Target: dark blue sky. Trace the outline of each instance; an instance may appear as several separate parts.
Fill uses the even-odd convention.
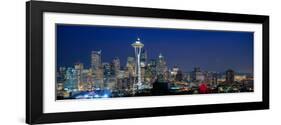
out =
[[[131,45],[136,39],[138,37],[140,37],[145,49],[148,53],[148,58],[151,59],[156,58],[161,52],[166,59],[169,67],[170,68],[177,63],[183,71],[191,71],[195,66],[199,66],[202,70],[213,71],[224,71],[230,68],[238,72],[246,72],[253,73],[253,33],[247,32],[214,31],[200,30],[186,30],[172,29],[150,28],[128,27],[93,26],[81,25],[69,25],[57,24],[57,66],[73,66],[74,63],[78,62],[82,62],[86,67],[90,67],[90,59],[91,51],[96,50],[102,50],[102,58],[103,62],[110,62],[115,57],[119,57],[121,61],[121,65],[124,66],[128,56],[134,56],[134,51]]]

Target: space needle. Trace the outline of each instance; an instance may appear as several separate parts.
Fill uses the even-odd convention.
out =
[[[136,38],[138,39],[132,44],[130,44],[134,47],[135,51],[135,55],[137,60],[136,61],[137,66],[136,71],[138,79],[137,78],[137,82],[136,86],[137,84],[137,89],[140,89],[142,84],[141,81],[141,74],[140,61],[141,49],[142,49],[144,45],[145,44],[141,43],[140,38]],[[134,88],[135,90],[135,86],[134,84]]]

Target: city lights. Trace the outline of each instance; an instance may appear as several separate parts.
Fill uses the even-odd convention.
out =
[[[100,43],[91,41],[84,45],[83,43],[70,44],[69,50],[58,52],[58,57],[59,61],[56,73],[56,94],[58,100],[69,99],[99,99],[123,97],[151,96],[166,95],[182,95],[203,94],[226,93],[254,92],[254,80],[252,70],[252,65],[251,60],[244,64],[245,59],[240,60],[241,54],[234,55],[241,51],[227,51],[233,47],[228,48],[222,48],[230,45],[216,46],[209,44],[209,48],[199,42],[210,40],[204,37],[192,36],[196,33],[203,33],[207,38],[209,33],[214,34],[214,31],[188,31],[192,35],[186,36],[187,31],[166,29],[163,32],[157,29],[137,29],[144,32],[148,30],[150,34],[153,31],[161,32],[148,36],[150,41],[146,41],[145,37],[138,37],[128,40],[130,28],[126,28],[126,32],[121,28],[115,31],[114,28],[95,27],[93,32],[105,33],[107,31],[111,30],[118,34],[119,32],[127,35],[120,36],[114,35],[116,37],[104,37]],[[247,33],[237,33],[249,39],[251,41],[251,34]],[[224,37],[228,35],[230,40],[234,39],[232,33],[228,32],[224,33]],[[194,40],[192,43],[184,39],[194,39],[195,38],[199,41],[198,45]],[[221,40],[221,32],[217,39],[208,41],[211,43],[214,41]],[[63,46],[67,44],[59,44],[59,48],[64,49],[69,48]],[[63,42],[73,41],[70,43],[75,43],[76,37]],[[167,43],[168,35],[175,36]],[[85,38],[84,34],[80,34],[84,41],[88,39]],[[180,38],[177,34],[171,35],[176,32],[182,34]],[[98,40],[103,35],[92,38]],[[245,70],[239,70],[239,66],[243,66]],[[111,44],[104,42],[111,39]],[[212,52],[221,49],[220,53]],[[162,35],[162,33],[167,33],[169,30],[169,34]],[[58,40],[66,40],[58,37]],[[192,48],[198,46],[197,50]],[[223,37],[222,42],[227,38]],[[76,52],[71,50],[76,48]],[[201,50],[202,47],[207,48]],[[253,50],[249,49],[250,53]],[[90,29],[88,29],[86,35]],[[228,52],[231,54],[226,54]]]
[[[234,70],[228,69],[223,73],[206,71],[202,71],[200,67],[195,67],[193,71],[189,72],[183,72],[178,65],[176,65],[170,69],[168,66],[164,55],[160,53],[157,59],[152,59],[148,62],[147,56],[143,56],[145,51],[141,49],[145,46],[140,41],[139,37],[136,42],[132,44],[135,50],[136,58],[132,57],[128,57],[126,69],[121,69],[120,59],[118,57],[114,58],[111,64],[109,63],[102,62],[102,51],[92,51],[91,59],[92,59],[91,69],[85,69],[82,63],[76,63],[73,68],[69,67],[67,68],[63,67],[59,68],[58,77],[65,77],[58,83],[63,83],[63,87],[56,91],[59,93],[69,93],[67,94],[63,94],[59,99],[88,99],[118,97],[144,96],[155,95],[189,94],[227,93],[232,92],[249,92],[253,91],[253,82],[251,74],[242,73],[238,74]],[[84,93],[84,95],[80,94]]]

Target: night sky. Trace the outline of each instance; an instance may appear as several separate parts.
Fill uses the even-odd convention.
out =
[[[89,68],[91,60],[91,51],[96,50],[94,51],[102,50],[102,62],[111,62],[114,57],[119,57],[121,62],[121,66],[125,66],[126,61],[128,56],[134,56],[134,50],[131,44],[139,37],[144,45],[144,49],[147,51],[149,59],[154,59],[158,57],[159,53],[162,53],[166,60],[169,68],[177,64],[183,71],[192,71],[194,67],[199,67],[205,71],[215,71],[222,72],[230,68],[238,72],[253,73],[253,32],[241,32],[219,31],[197,30],[164,29],[158,28],[125,27],[74,25],[69,25],[57,24],[57,66],[63,66],[72,67],[75,63],[80,62],[84,64],[84,67]]]

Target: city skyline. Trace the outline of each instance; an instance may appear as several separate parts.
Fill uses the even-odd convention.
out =
[[[57,25],[57,57],[56,90],[57,99],[89,99],[142,96],[165,95],[194,94],[227,93],[252,92],[254,87],[253,83],[252,64],[251,48],[252,33],[246,32],[205,31],[199,30],[156,29],[148,28],[119,27],[99,26],[89,26]],[[132,35],[138,33],[134,40],[130,40]],[[252,73],[241,72],[244,70]],[[187,71],[192,68],[192,72]],[[79,61],[72,60],[77,58]]]
[[[153,28],[114,27],[102,26],[65,25],[59,24],[57,27],[57,49],[57,63],[58,67],[63,66],[72,67],[75,63],[79,62],[83,63],[85,67],[90,67],[90,55],[92,51],[102,51],[102,62],[111,62],[116,57],[120,58],[121,66],[124,67],[129,56],[134,58],[134,51],[130,44],[136,40],[136,37],[140,37],[145,45],[144,49],[147,51],[148,59],[156,59],[161,52],[167,60],[167,66],[171,69],[174,65],[178,65],[184,71],[192,71],[194,67],[200,67],[208,71],[217,71],[222,72],[230,68],[239,72],[252,73],[253,67],[253,34],[249,32],[210,31],[196,30],[161,29]]]

